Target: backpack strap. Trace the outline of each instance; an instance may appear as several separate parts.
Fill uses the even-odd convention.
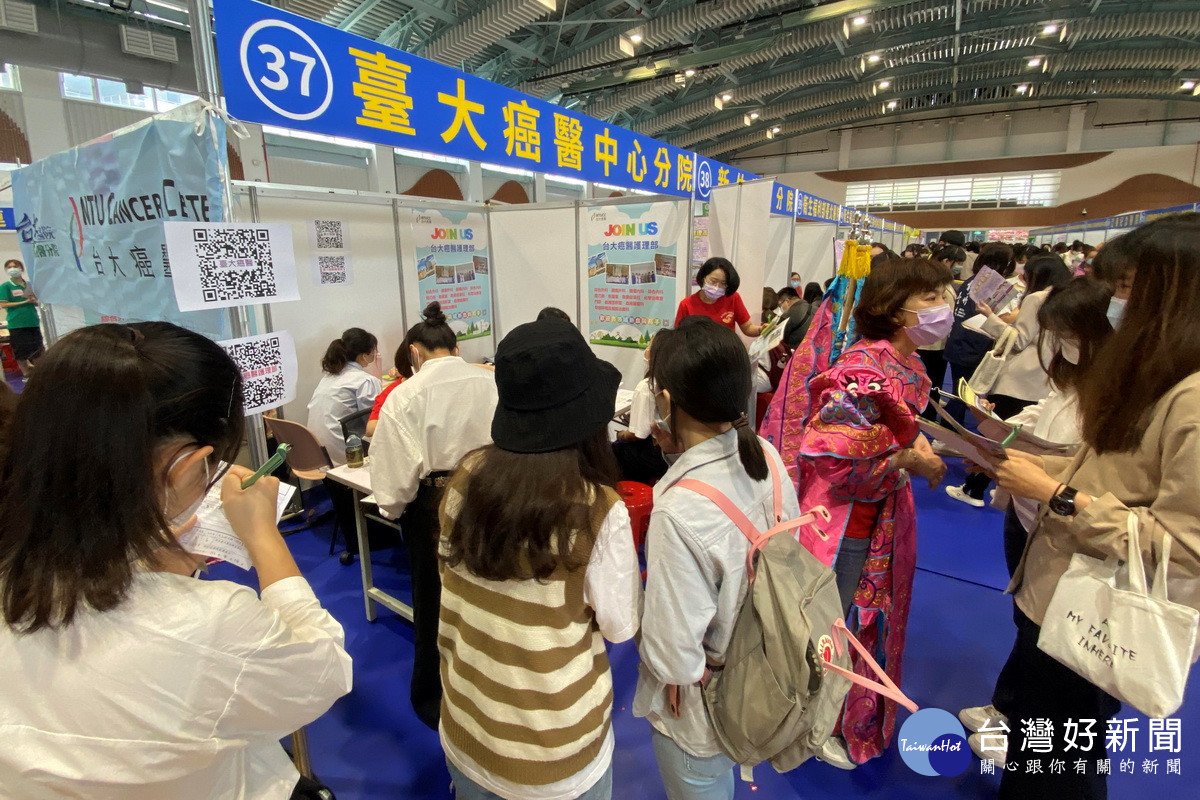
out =
[[[870,668],[883,683],[877,682],[823,659],[823,666],[827,669],[843,676],[852,682],[892,700],[914,713],[918,710],[918,706],[900,690],[865,648],[847,628],[843,619],[837,619],[832,626],[833,640],[836,653],[840,658],[843,652],[843,641],[847,642],[857,650]]]
[[[815,507],[799,517],[783,522],[779,521],[782,514],[782,478],[774,462],[767,458],[773,480],[773,505],[776,524],[762,533],[729,498],[711,485],[694,479],[682,479],[673,485],[698,493],[713,502],[738,528],[751,544],[747,554],[747,573],[750,583],[754,581],[754,556],[775,535],[814,523],[819,518],[826,522],[831,518],[824,506]]]

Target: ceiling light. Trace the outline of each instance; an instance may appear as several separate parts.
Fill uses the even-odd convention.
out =
[[[881,60],[881,56],[878,54],[872,54],[867,57],[868,63],[877,63]]]
[[[766,139],[773,139],[778,131],[779,130],[774,128],[766,131]]]
[[[750,111],[749,116],[752,120],[756,120],[759,118],[760,114],[758,111]]]
[[[756,113],[753,115],[749,113],[743,115],[743,122],[745,126],[751,126],[757,117]]]
[[[732,93],[728,92],[722,93],[720,98],[723,102],[727,102],[732,101],[733,97]]]
[[[1028,92],[1029,88],[1028,84],[1021,84],[1016,87],[1016,91],[1021,94],[1024,94]]]
[[[887,102],[887,108],[890,110],[894,110],[898,106],[898,102],[894,100]]]
[[[697,70],[688,68],[684,71],[684,75],[689,78],[694,76]]]
[[[888,89],[891,85],[890,81],[886,80],[881,80],[878,85],[880,89]]]
[[[777,134],[781,132],[781,126],[776,126],[771,129],[773,133]]]
[[[1183,90],[1191,90],[1195,89],[1196,85],[1196,81],[1192,80],[1186,80],[1182,83],[1181,88]]]
[[[864,16],[857,16],[852,19],[852,24],[856,27],[861,27],[867,24],[868,19]]]
[[[642,42],[645,37],[645,33],[643,27],[635,27],[627,34],[630,41],[636,44]]]
[[[1051,23],[1045,25],[1042,30],[1043,35],[1051,35],[1058,32],[1058,25]]]
[[[1043,60],[1039,57],[1033,57],[1028,62],[1028,67],[1035,68],[1041,66]]]

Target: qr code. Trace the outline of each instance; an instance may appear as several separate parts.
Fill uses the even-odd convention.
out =
[[[336,249],[345,249],[343,225],[342,221],[336,220],[315,220],[316,244],[316,249]]]
[[[347,268],[345,256],[327,256],[323,255],[317,257],[317,261],[321,285],[342,284],[347,283]]]
[[[244,406],[246,414],[277,407],[285,401],[286,393],[281,345],[279,337],[273,337],[224,345],[226,351],[238,366],[243,378]]]
[[[205,302],[272,298],[277,295],[270,231],[265,228],[244,227],[220,229],[198,228],[193,231],[193,244],[199,267],[202,296]]]

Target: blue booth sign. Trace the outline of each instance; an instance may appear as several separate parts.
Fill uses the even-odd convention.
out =
[[[710,187],[754,176],[662,142],[445,66],[252,0],[214,0],[216,37],[223,88],[229,114],[242,120],[331,135],[674,196],[708,199],[704,181],[697,182],[698,173],[706,169]]]
[[[773,187],[773,191],[771,205],[771,214],[794,217],[796,212],[796,200],[797,190],[791,188],[776,182]]]
[[[6,230],[11,231],[15,229],[16,225],[14,210],[12,207],[0,207],[0,230]]]

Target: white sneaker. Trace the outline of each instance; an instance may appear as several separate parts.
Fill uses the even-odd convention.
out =
[[[1004,769],[1006,762],[1006,752],[999,748],[983,749],[983,734],[975,733],[968,736],[968,743],[975,755],[982,760],[992,760],[997,768]]]
[[[956,500],[977,508],[984,508],[985,504],[983,500],[968,496],[962,487],[954,486],[947,486],[945,489],[947,495]]]
[[[850,759],[843,738],[831,735],[822,746],[821,750],[817,755],[818,759],[836,768],[844,770],[854,770],[858,765]]]
[[[959,711],[958,718],[969,732],[976,733],[989,726],[994,727],[1003,722],[1007,727],[1008,719],[989,703],[987,706],[967,708]]]

